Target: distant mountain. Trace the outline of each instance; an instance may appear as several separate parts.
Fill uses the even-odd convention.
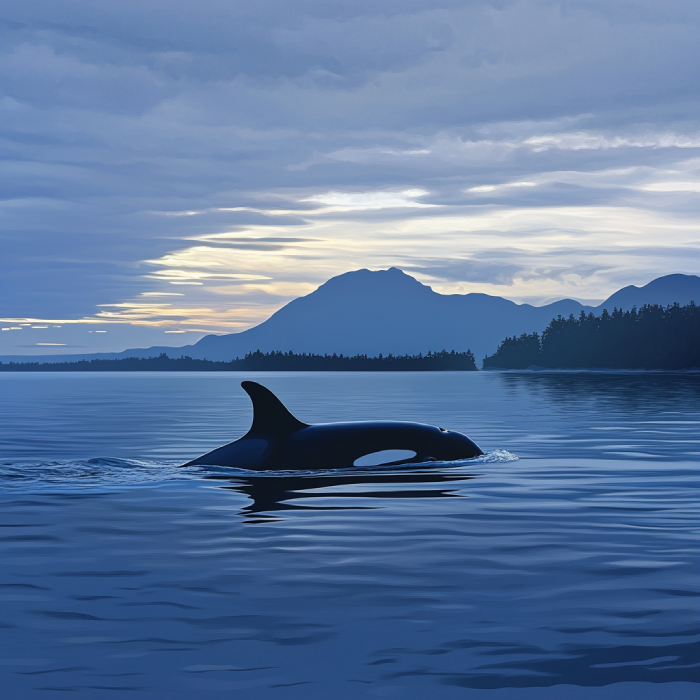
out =
[[[260,325],[239,333],[207,336],[193,345],[180,348],[162,347],[129,350],[119,353],[31,358],[37,361],[85,358],[149,357],[164,352],[173,358],[182,355],[211,360],[229,360],[257,349],[317,353],[415,354],[440,349],[473,350],[478,362],[487,354],[492,354],[504,337],[526,332],[541,331],[558,315],[579,314],[581,310],[598,313],[604,308],[640,306],[645,303],[687,303],[692,299],[700,301],[700,276],[672,275],[659,278],[641,288],[630,286],[620,290],[597,307],[584,306],[577,301],[566,299],[538,307],[484,294],[442,295],[396,268],[381,271],[358,270],[334,277],[307,296],[293,300]]]
[[[603,304],[596,308],[600,310],[606,308],[610,311],[615,307],[627,310],[635,306],[640,307],[645,304],[657,304],[666,306],[677,302],[681,305],[686,305],[693,301],[700,305],[700,277],[692,275],[672,274],[654,280],[642,287],[631,285],[623,288],[609,297]]]
[[[252,349],[323,353],[342,352],[352,354],[416,353],[442,349],[471,349],[479,360],[508,333],[520,333],[532,328],[545,327],[553,315],[577,313],[583,308],[577,301],[566,300],[544,307],[517,304],[502,298],[483,294],[441,295],[395,267],[385,271],[360,270],[335,277],[307,296],[292,301],[259,326],[240,333],[223,336],[206,336],[188,350],[193,356],[221,359],[244,354]]]

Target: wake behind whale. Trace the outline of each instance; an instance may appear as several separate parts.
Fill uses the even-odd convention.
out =
[[[323,470],[356,467],[389,466],[428,462],[446,462],[475,458],[485,453],[468,437],[460,433],[420,423],[382,421],[337,423],[310,425],[297,419],[270,390],[255,382],[243,381],[242,386],[253,402],[254,417],[250,430],[241,438],[208,453],[182,466],[208,465],[239,468],[257,471],[284,470]]]

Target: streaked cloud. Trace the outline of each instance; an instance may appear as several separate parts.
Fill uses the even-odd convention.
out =
[[[691,2],[597,3],[573,0],[563,5],[542,0],[475,1],[441,0],[361,0],[315,4],[299,0],[169,2],[109,3],[104,0],[71,0],[67,3],[5,1],[0,29],[0,241],[1,354],[26,345],[37,351],[185,344],[209,332],[240,330],[261,321],[289,300],[350,269],[400,266],[442,292],[482,292],[535,301],[560,297],[601,298],[627,283],[641,284],[669,272],[698,273],[700,222],[700,124],[697,85],[700,78],[700,4]]]
[[[596,131],[582,131],[551,133],[544,132],[536,135],[499,139],[466,139],[458,135],[441,134],[432,139],[422,139],[422,147],[417,149],[388,149],[380,147],[361,147],[340,149],[323,155],[318,154],[297,168],[304,168],[333,161],[340,161],[365,165],[397,162],[416,169],[426,166],[426,162],[431,160],[470,163],[495,159],[500,160],[517,155],[518,151],[536,154],[552,150],[565,151],[594,151],[616,149],[700,149],[700,132],[694,131],[688,134],[666,132],[635,135]],[[516,129],[522,125],[517,123],[512,126]],[[529,124],[525,127],[530,130],[533,125]]]
[[[429,208],[437,205],[418,202],[416,198],[424,197],[430,193],[418,187],[397,192],[341,192],[333,191],[304,198],[299,201],[304,202],[310,202],[328,205],[320,212],[325,213],[337,211],[354,211],[373,210],[389,208]]]
[[[512,182],[499,185],[484,185],[472,187],[466,189],[466,193],[480,194],[500,192],[513,188],[524,187],[534,187],[538,184],[534,182],[520,181],[522,182]]]
[[[672,182],[660,182],[650,183],[640,186],[640,189],[650,192],[689,192],[700,193],[700,181],[690,182],[677,182],[670,181]]]

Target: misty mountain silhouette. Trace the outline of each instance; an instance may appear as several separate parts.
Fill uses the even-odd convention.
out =
[[[440,349],[473,350],[479,365],[483,357],[494,352],[502,338],[526,332],[541,331],[558,315],[580,314],[581,309],[598,313],[604,308],[629,308],[647,303],[700,302],[700,277],[676,274],[659,278],[642,287],[628,286],[615,293],[598,307],[585,306],[574,300],[566,299],[538,307],[480,293],[441,295],[397,268],[379,271],[357,270],[332,278],[309,295],[293,300],[257,326],[239,333],[206,336],[193,345],[178,348],[160,347],[127,350],[120,353],[51,356],[51,360],[87,358],[149,357],[164,352],[173,357],[188,355],[194,358],[214,360],[229,360],[257,349],[317,353],[415,354]]]
[[[472,349],[478,360],[506,334],[524,332],[528,329],[543,327],[557,314],[578,313],[582,307],[577,301],[565,300],[540,308],[528,305],[518,305],[509,300],[484,294],[442,295],[396,268],[382,271],[359,270],[334,277],[310,294],[292,301],[259,326],[240,333],[223,336],[207,336],[191,347],[194,356],[221,359],[243,354],[250,349],[272,350],[277,349],[322,353],[343,352],[347,354],[415,353],[438,349]]]
[[[631,285],[623,288],[613,294],[602,304],[595,308],[600,312],[604,307],[610,311],[615,307],[627,310],[635,306],[640,307],[645,304],[656,304],[665,306],[678,302],[681,306],[686,305],[693,301],[700,305],[700,277],[692,275],[672,274],[654,280],[642,287]]]

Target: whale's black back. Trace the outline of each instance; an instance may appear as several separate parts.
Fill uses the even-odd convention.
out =
[[[385,421],[309,425],[297,419],[270,390],[255,382],[243,381],[242,386],[253,402],[253,420],[250,430],[240,439],[207,453],[185,465],[213,465],[235,467],[260,471],[277,470],[334,469],[368,465],[381,465],[431,461],[450,461],[474,457],[484,453],[466,435],[423,424]]]

